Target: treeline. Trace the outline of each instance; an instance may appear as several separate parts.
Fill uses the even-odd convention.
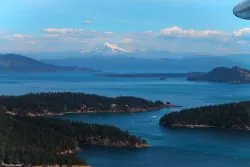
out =
[[[249,129],[250,125],[250,101],[246,101],[248,102],[232,103],[228,104],[214,105],[195,108],[187,109],[183,110],[179,112],[173,112],[168,114],[161,118],[160,123],[161,125],[170,126],[168,127],[183,125],[183,126],[188,125],[205,125],[214,127],[225,128],[245,129]]]
[[[109,111],[113,109],[117,110],[128,111],[133,108],[143,108],[143,109],[147,108],[158,107],[164,105],[162,101],[149,101],[141,98],[131,97],[116,97],[116,98],[100,96],[96,95],[80,93],[72,93],[67,92],[63,93],[48,93],[28,94],[20,96],[0,96],[0,111],[9,111],[21,114],[34,113],[34,112],[39,113],[49,112],[58,113],[69,112],[73,112],[77,110],[84,110],[105,111]]]
[[[128,132],[124,132],[117,128],[112,126],[106,126],[94,124],[73,123],[68,121],[52,119],[42,118],[37,117],[35,118],[18,116],[14,117],[3,115],[5,114],[0,114],[0,162],[2,161],[7,164],[21,164],[44,165],[52,165],[56,164],[71,165],[81,165],[86,163],[77,157],[75,153],[78,149],[78,144],[81,143],[88,145],[94,145],[98,142],[99,146],[119,146],[111,144],[114,142],[127,143],[126,147],[135,147],[136,144],[146,144],[146,141],[135,136],[131,136]],[[105,144],[108,140],[110,145]]]

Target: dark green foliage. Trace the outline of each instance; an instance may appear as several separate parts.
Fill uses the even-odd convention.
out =
[[[248,129],[250,125],[250,102],[248,101],[249,102],[244,102],[227,104],[208,106],[201,107],[188,109],[177,112],[170,113],[161,118],[160,123],[160,124],[168,126],[181,125],[205,125],[222,128]]]
[[[70,93],[66,92],[64,93],[50,93],[28,94],[20,96],[0,96],[0,111],[10,111],[25,115],[30,112],[33,113],[43,113],[47,111],[49,112],[58,113],[69,112],[73,112],[82,108],[82,106],[86,106],[89,110],[100,111],[110,111],[112,104],[116,104],[116,110],[126,111],[132,108],[140,108],[145,109],[147,108],[158,107],[164,103],[160,101],[154,102],[143,99],[134,97],[120,97],[114,98],[95,95],[86,94],[82,93]]]
[[[3,114],[0,114],[0,162],[2,159],[5,163],[42,165],[57,164],[83,164],[85,163],[76,157],[75,153],[63,155],[61,153],[67,150],[77,151],[78,142],[90,145],[95,144],[95,141],[89,140],[89,138],[100,139],[111,139],[115,141],[122,141],[132,143],[145,143],[145,141],[134,136],[130,136],[127,132],[123,132],[118,128],[111,126],[105,126],[94,124],[89,124],[73,123],[68,121],[52,119],[42,118],[37,117],[35,118],[18,116],[14,117],[7,116]]]

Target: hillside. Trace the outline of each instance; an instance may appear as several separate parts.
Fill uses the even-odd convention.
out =
[[[129,135],[128,132],[123,132],[118,128],[111,126],[106,126],[94,124],[73,123],[68,121],[41,118],[21,117],[18,116],[12,117],[0,114],[0,165],[1,167],[1,162],[5,164],[19,164],[36,166],[49,165],[81,165],[87,164],[76,156],[76,152],[79,151],[79,144],[83,147],[86,145],[109,147],[125,147],[134,148],[147,146],[146,141],[134,136]]]
[[[8,54],[4,55],[0,55],[0,71],[6,71],[25,72],[47,72],[66,71],[94,71],[92,70],[78,67],[70,66],[65,66],[65,67],[53,65],[41,62],[37,60],[23,56],[15,54]]]
[[[245,101],[247,102],[234,103],[217,105],[186,109],[179,112],[174,112],[167,114],[163,117],[161,118],[160,123],[162,125],[168,127],[191,128],[224,128],[233,129],[250,130],[250,101]]]
[[[237,84],[250,83],[250,71],[246,69],[244,69],[236,66],[232,68],[220,67],[218,67],[209,72],[204,74],[204,75],[195,76],[191,76],[187,78],[187,80],[192,81],[200,81],[217,82],[221,82]]]

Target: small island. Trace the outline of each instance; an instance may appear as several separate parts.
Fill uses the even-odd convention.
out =
[[[192,81],[197,81],[216,82],[226,83],[237,84],[249,84],[250,82],[250,71],[246,69],[235,66],[236,67],[230,68],[222,67],[218,67],[209,72],[202,75],[197,75],[187,77],[187,80]]]
[[[174,105],[168,102],[165,103],[161,101],[154,101],[146,100],[141,98],[133,97],[114,97],[116,98],[89,94],[64,92],[62,93],[45,93],[29,94],[18,96],[0,96],[0,111],[1,111],[10,115],[14,115],[37,116],[49,116],[62,115],[70,113],[114,113],[135,112],[139,112],[155,110],[160,109],[167,107],[174,107]]]
[[[117,128],[112,126],[108,126],[93,124],[80,123],[41,117],[11,116],[0,113],[0,166],[60,166],[69,166],[82,167],[87,165],[85,161],[79,159],[76,154],[80,149],[86,146],[110,147],[123,148],[145,148],[149,146],[146,141],[138,137],[131,135],[127,132],[124,132]]]
[[[215,105],[186,109],[179,112],[173,112],[168,114],[161,118],[160,123],[163,127],[164,126],[171,128],[175,127],[180,128],[222,128],[229,129],[246,130],[250,130],[250,100],[245,102],[233,103],[227,104]]]

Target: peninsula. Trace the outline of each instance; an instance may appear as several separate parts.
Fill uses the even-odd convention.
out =
[[[87,145],[94,146],[105,147],[128,148],[144,148],[149,146],[146,141],[138,137],[130,135],[128,132],[124,132],[117,128],[112,126],[108,126],[93,124],[87,124],[49,118],[20,116],[9,116],[4,114],[0,114],[0,166],[73,166],[78,167],[85,166],[86,162],[80,159],[75,155],[79,150]]]
[[[140,98],[134,97],[109,97],[80,93],[76,93],[64,92],[62,93],[47,93],[29,94],[18,96],[0,96],[0,113],[1,111],[10,115],[40,116],[48,116],[63,115],[69,113],[103,113],[107,112],[111,113],[134,112],[139,112],[148,111],[165,108],[166,107],[174,107],[174,105],[168,102],[165,103],[161,101],[151,101]]]

